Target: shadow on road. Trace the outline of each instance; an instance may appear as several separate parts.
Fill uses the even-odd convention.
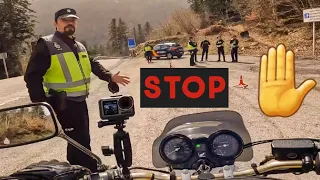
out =
[[[196,65],[195,66],[195,67],[202,68],[208,68],[206,66]]]
[[[159,59],[153,58],[152,60],[160,61],[161,60],[179,60],[186,59],[186,57],[176,58],[168,59],[165,57]]]
[[[253,62],[254,63],[246,62],[238,62],[224,61],[226,62],[222,61],[208,61],[206,62],[210,62],[223,63],[234,63],[247,64],[256,64]]]
[[[224,63],[233,63],[238,64],[236,63],[245,64],[254,64],[256,63],[244,62],[232,62],[228,61]]]

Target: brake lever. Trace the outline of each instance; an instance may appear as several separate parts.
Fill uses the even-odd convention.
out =
[[[98,172],[104,172],[108,170],[117,169],[117,166],[115,165],[110,166],[102,164],[99,168],[98,166]]]
[[[225,179],[234,178],[234,174],[233,174],[235,167],[234,165],[227,165],[223,167],[223,171],[224,177]]]

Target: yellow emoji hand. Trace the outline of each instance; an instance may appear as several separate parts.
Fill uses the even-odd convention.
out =
[[[274,48],[270,48],[268,54],[261,57],[260,68],[259,95],[259,102],[260,108],[265,115],[270,116],[275,116],[288,117],[296,113],[300,107],[304,98],[309,91],[316,85],[316,82],[312,79],[305,80],[300,86],[299,88],[295,89],[295,78],[294,57],[294,53],[291,51],[286,52],[286,47],[282,44],[277,46],[277,50]]]

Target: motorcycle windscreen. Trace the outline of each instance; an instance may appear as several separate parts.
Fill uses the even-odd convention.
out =
[[[161,157],[159,151],[159,147],[161,142],[167,135],[172,134],[182,134],[187,136],[190,138],[205,137],[209,137],[211,134],[220,130],[228,130],[233,131],[239,135],[243,140],[244,144],[250,143],[251,139],[250,135],[245,126],[241,115],[234,111],[224,110],[226,111],[215,111],[200,113],[193,114],[180,116],[172,119],[167,123],[161,135],[153,142],[152,157],[153,165],[157,168],[161,168],[166,167],[166,163]],[[253,157],[253,151],[252,146],[243,150],[242,154],[235,160],[245,162],[250,161]]]

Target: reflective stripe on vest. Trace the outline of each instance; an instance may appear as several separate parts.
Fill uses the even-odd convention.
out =
[[[50,36],[42,37],[45,41],[51,55],[51,64],[44,77],[43,87],[45,92],[47,96],[51,96],[48,93],[49,89],[53,89],[57,91],[65,91],[69,97],[85,96],[89,94],[90,82],[91,66],[88,54],[85,47],[81,43],[77,42],[77,46],[79,59],[79,62],[74,54],[70,48],[61,40],[57,37],[53,35],[48,35]]]
[[[193,47],[192,44],[191,46],[189,42],[187,45],[188,50],[193,50],[197,48],[195,47]]]
[[[149,51],[153,50],[152,49],[150,46],[146,46],[145,49],[146,52]]]
[[[238,47],[236,41],[234,40],[232,44],[232,48],[234,48]]]
[[[219,40],[219,42],[218,40],[216,44],[217,46],[218,47],[223,47],[223,42]]]
[[[83,80],[79,80],[79,81],[72,82],[60,83],[50,83],[44,82],[43,85],[48,89],[62,89],[71,88],[69,87],[73,88],[75,87],[84,85],[84,81]],[[90,78],[86,78],[87,83],[90,83]]]

